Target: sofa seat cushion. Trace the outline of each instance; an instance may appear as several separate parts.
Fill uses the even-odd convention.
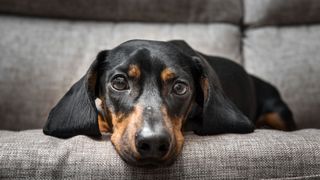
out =
[[[312,129],[306,129],[293,132],[286,132],[271,130],[256,130],[254,133],[242,135],[238,134],[228,134],[212,136],[198,136],[191,133],[186,133],[186,140],[184,148],[181,154],[173,165],[168,167],[150,168],[139,168],[130,166],[123,162],[116,153],[110,141],[110,135],[103,135],[101,139],[95,139],[85,136],[78,136],[68,139],[60,139],[44,135],[41,130],[30,130],[17,132],[9,131],[0,131],[0,178],[12,178],[33,177],[39,179],[47,179],[51,177],[57,178],[90,179],[193,179],[223,179],[238,178],[242,179],[246,178],[255,179],[265,178],[304,177],[320,177],[320,130]]]

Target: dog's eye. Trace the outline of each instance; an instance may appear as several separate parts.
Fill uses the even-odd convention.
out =
[[[182,95],[186,94],[187,90],[188,92],[188,88],[187,84],[186,84],[182,82],[178,82],[174,84],[173,87],[173,93],[175,93],[177,95]]]
[[[120,91],[124,90],[128,90],[129,88],[128,82],[127,81],[125,77],[123,76],[116,76],[116,77],[112,79],[111,84],[113,88]]]

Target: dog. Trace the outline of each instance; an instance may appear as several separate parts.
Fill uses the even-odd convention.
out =
[[[254,76],[250,75],[239,65],[227,59],[205,55],[193,49],[185,41],[175,40],[166,42],[145,40],[132,40],[123,43],[111,50],[104,50],[99,53],[87,72],[79,81],[74,84],[71,88],[51,111],[43,130],[45,134],[61,138],[67,138],[78,135],[99,136],[103,133],[107,132],[111,134],[111,141],[117,152],[124,161],[132,165],[139,166],[149,165],[154,166],[172,164],[181,151],[184,143],[183,131],[191,131],[199,135],[210,135],[226,133],[251,133],[256,128],[270,128],[289,131],[296,128],[292,113],[274,86]]]

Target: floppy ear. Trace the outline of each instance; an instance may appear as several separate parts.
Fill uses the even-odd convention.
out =
[[[209,64],[202,57],[194,56],[193,59],[197,65],[200,69],[199,86],[202,92],[199,92],[196,99],[197,103],[202,109],[202,121],[197,121],[197,129],[193,130],[198,134],[207,134],[230,133],[249,133],[254,131],[254,125],[236,106],[224,93],[222,89],[216,74]]]
[[[96,59],[91,65],[87,72],[79,81],[74,84],[71,88],[51,111],[48,118],[43,130],[45,134],[64,138],[71,137],[77,135],[101,136],[99,129],[98,122],[98,113],[97,109],[95,105],[95,100],[97,96],[98,90],[96,87],[98,86],[98,67],[100,63],[106,59],[108,51],[101,51],[98,55]]]
[[[249,133],[254,131],[254,125],[236,106],[224,93],[217,75],[214,70],[207,61],[207,60],[193,50],[188,44],[183,41],[170,41],[179,47],[181,50],[192,58],[195,68],[197,78],[195,82],[197,82],[196,86],[198,90],[196,93],[196,102],[200,111],[200,118],[196,118],[191,120],[191,129],[196,133],[202,135],[206,135],[224,133]]]

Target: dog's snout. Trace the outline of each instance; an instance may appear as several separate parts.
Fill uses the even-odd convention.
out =
[[[136,136],[136,146],[137,150],[142,158],[148,158],[159,159],[166,155],[169,150],[170,144],[170,137],[168,133],[164,130],[156,132],[151,132],[147,130],[143,130],[143,131],[138,132]]]

